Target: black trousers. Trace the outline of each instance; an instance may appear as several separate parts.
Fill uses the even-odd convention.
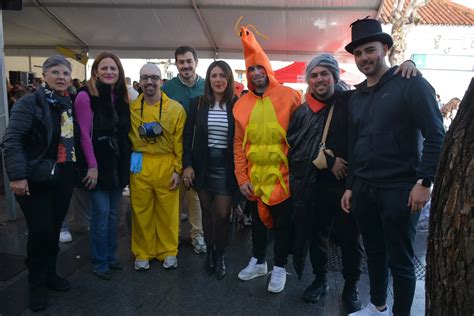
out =
[[[352,205],[354,214],[362,235],[367,258],[369,272],[371,301],[375,306],[380,306],[386,303],[388,279],[388,269],[389,267],[393,277],[394,298],[393,315],[409,315],[415,291],[416,281],[413,244],[416,232],[416,227],[419,217],[419,212],[413,214],[407,205],[411,188],[396,189],[392,188],[377,188],[356,180],[353,187]]]
[[[317,278],[325,279],[328,269],[328,254],[329,240],[332,229],[341,247],[343,268],[342,273],[346,282],[351,282],[355,283],[359,280],[361,272],[361,262],[363,251],[357,226],[353,215],[345,213],[340,206],[340,202],[344,191],[344,187],[332,187],[320,185],[311,192],[313,193],[310,202],[310,212],[312,212],[312,236],[309,250],[313,271]]]
[[[74,176],[73,166],[69,164],[59,166],[57,172],[60,172],[58,183],[51,185],[29,183],[30,196],[15,196],[24,214],[28,230],[27,254],[27,258],[25,262],[29,272],[29,281],[30,285],[45,286],[47,276],[56,273],[56,261],[59,250],[58,244],[60,229],[66,213],[68,209],[73,190]]]
[[[292,213],[291,202],[292,200],[288,199],[276,205],[268,206],[273,222],[273,226],[272,230],[274,234],[274,266],[284,267],[286,265],[289,252],[291,248]],[[262,262],[265,260],[268,237],[267,227],[263,223],[260,218],[258,213],[257,202],[252,201],[248,201],[247,204],[252,217],[252,230],[253,256],[258,259],[258,262]]]

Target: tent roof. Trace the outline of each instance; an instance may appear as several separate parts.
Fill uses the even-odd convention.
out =
[[[275,77],[280,83],[305,83],[305,74],[306,62],[295,62],[280,69],[274,71]]]
[[[200,58],[242,58],[242,47],[234,29],[234,24],[240,16],[244,16],[242,24],[254,24],[261,33],[269,36],[268,41],[260,37],[259,40],[273,60],[307,60],[311,54],[326,52],[333,53],[341,59],[350,57],[344,52],[344,46],[350,39],[350,24],[357,19],[369,15],[374,17],[378,15],[383,0],[235,0],[231,1],[211,0],[23,0],[23,11],[3,11],[5,51],[7,55],[31,55],[44,56],[51,55],[56,45],[64,46],[72,49],[88,51],[93,55],[104,49],[116,51],[121,57],[132,58],[169,58],[173,56],[175,48],[182,45],[190,45],[198,50]]]

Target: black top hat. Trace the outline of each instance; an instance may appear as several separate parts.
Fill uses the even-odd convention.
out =
[[[375,19],[365,18],[366,19],[357,20],[351,24],[351,28],[352,42],[345,46],[346,51],[352,54],[355,48],[363,44],[371,42],[376,41],[382,42],[383,44],[387,44],[389,49],[393,46],[393,39],[389,34],[382,32],[381,24]]]

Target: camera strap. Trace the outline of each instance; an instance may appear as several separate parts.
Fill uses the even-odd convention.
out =
[[[159,115],[159,121],[161,124],[162,108],[162,103],[163,99],[162,94],[160,94],[160,98]],[[143,125],[143,118],[144,102],[144,95],[141,100],[141,125]]]

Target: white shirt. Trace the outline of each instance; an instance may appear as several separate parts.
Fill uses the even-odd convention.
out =
[[[139,94],[132,86],[127,86],[128,93],[130,101],[132,101],[138,98]]]
[[[222,110],[219,106],[218,102],[216,102],[213,107],[209,107],[208,120],[208,147],[223,149],[227,149],[227,141],[228,125],[226,107],[224,103]]]

